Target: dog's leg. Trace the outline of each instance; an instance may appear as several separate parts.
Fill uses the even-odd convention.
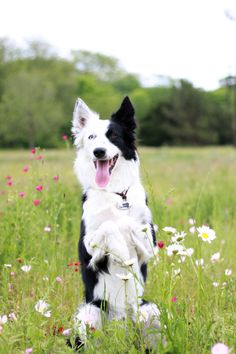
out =
[[[137,321],[141,324],[142,328],[142,334],[147,350],[151,351],[151,349],[155,349],[160,341],[161,340],[160,327],[161,327],[160,320],[160,312],[156,304],[153,303],[143,302],[140,306],[137,313]]]
[[[88,331],[94,331],[101,328],[102,326],[102,318],[105,314],[103,310],[99,307],[91,303],[87,304],[84,304],[79,307],[74,317],[75,325],[75,329],[78,334],[76,337],[75,342],[75,349],[78,350],[83,346],[86,342]]]
[[[91,268],[96,268],[96,263],[107,254],[114,260],[118,262],[121,262],[125,260],[129,259],[129,251],[126,243],[116,224],[111,221],[106,221],[99,227],[97,231],[92,234],[86,234],[84,240],[85,246],[88,252],[92,257],[90,264]]]

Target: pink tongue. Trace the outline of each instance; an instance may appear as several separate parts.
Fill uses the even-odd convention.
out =
[[[96,182],[99,187],[105,187],[108,183],[110,178],[109,171],[109,161],[101,161],[97,160],[96,179],[95,177]]]

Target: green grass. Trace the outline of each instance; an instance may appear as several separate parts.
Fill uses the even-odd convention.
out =
[[[145,298],[156,303],[161,311],[162,333],[166,340],[166,345],[159,343],[156,353],[190,353],[199,354],[210,353],[210,348],[214,343],[223,342],[235,350],[236,346],[236,288],[235,284],[236,216],[236,151],[230,148],[178,148],[144,149],[140,150],[142,179],[149,197],[149,204],[152,210],[154,222],[160,226],[157,239],[169,244],[169,236],[161,230],[165,226],[172,226],[187,232],[186,245],[194,248],[194,255],[183,263],[178,263],[178,257],[170,258],[166,256],[166,247],[159,251],[160,262],[156,264],[151,260],[145,294]],[[81,212],[80,199],[80,188],[73,172],[73,162],[75,155],[74,150],[40,151],[43,156],[43,160],[30,159],[31,153],[27,151],[0,151],[0,311],[0,315],[15,313],[18,321],[9,321],[3,325],[0,335],[0,354],[25,353],[26,348],[33,348],[33,353],[73,353],[65,344],[65,337],[57,331],[61,326],[65,329],[73,326],[73,315],[77,305],[83,302],[83,287],[79,272],[75,272],[75,267],[67,267],[68,263],[76,261]],[[86,353],[144,353],[144,345],[137,329],[129,323],[115,322],[101,330],[90,334]],[[190,226],[188,222],[190,217],[195,218],[197,225],[208,224],[216,231],[217,237],[210,245],[188,232]],[[39,299],[43,299],[50,304],[51,318],[46,318],[36,311],[34,306]],[[221,251],[221,262],[216,264],[210,262],[211,254]],[[205,264],[203,268],[195,266],[195,259],[204,258]],[[23,272],[20,267],[25,264],[33,267],[28,273]],[[181,276],[173,277],[173,270],[181,268]],[[12,176],[13,185],[8,187],[6,176]],[[224,274],[228,267],[234,272],[228,277]],[[35,189],[37,185],[43,185],[43,189],[40,193]],[[21,170],[26,164],[30,167],[28,173]],[[51,226],[51,233],[44,232],[45,226]],[[37,207],[32,202],[39,198],[40,203]],[[59,175],[59,182],[52,180],[55,175]],[[26,193],[24,198],[18,197],[21,191]],[[218,288],[211,285],[215,281],[219,282]],[[3,264],[11,264],[12,268],[6,268]],[[55,281],[58,275],[63,282]],[[176,296],[176,303],[170,300]]]

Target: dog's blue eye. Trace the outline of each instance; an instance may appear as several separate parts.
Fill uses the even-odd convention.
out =
[[[88,140],[89,138],[90,140],[95,138],[95,135],[92,134],[88,136]]]

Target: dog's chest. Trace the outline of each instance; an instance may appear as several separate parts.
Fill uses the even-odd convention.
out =
[[[115,193],[105,191],[101,190],[89,190],[86,201],[83,206],[83,219],[85,220],[86,224],[89,229],[95,229],[101,225],[105,221],[112,221],[116,222],[126,216],[130,217],[134,220],[140,223],[148,222],[149,216],[149,210],[146,205],[145,200],[145,194],[143,189],[141,185],[139,186],[132,187],[127,191],[122,191],[122,195]]]

